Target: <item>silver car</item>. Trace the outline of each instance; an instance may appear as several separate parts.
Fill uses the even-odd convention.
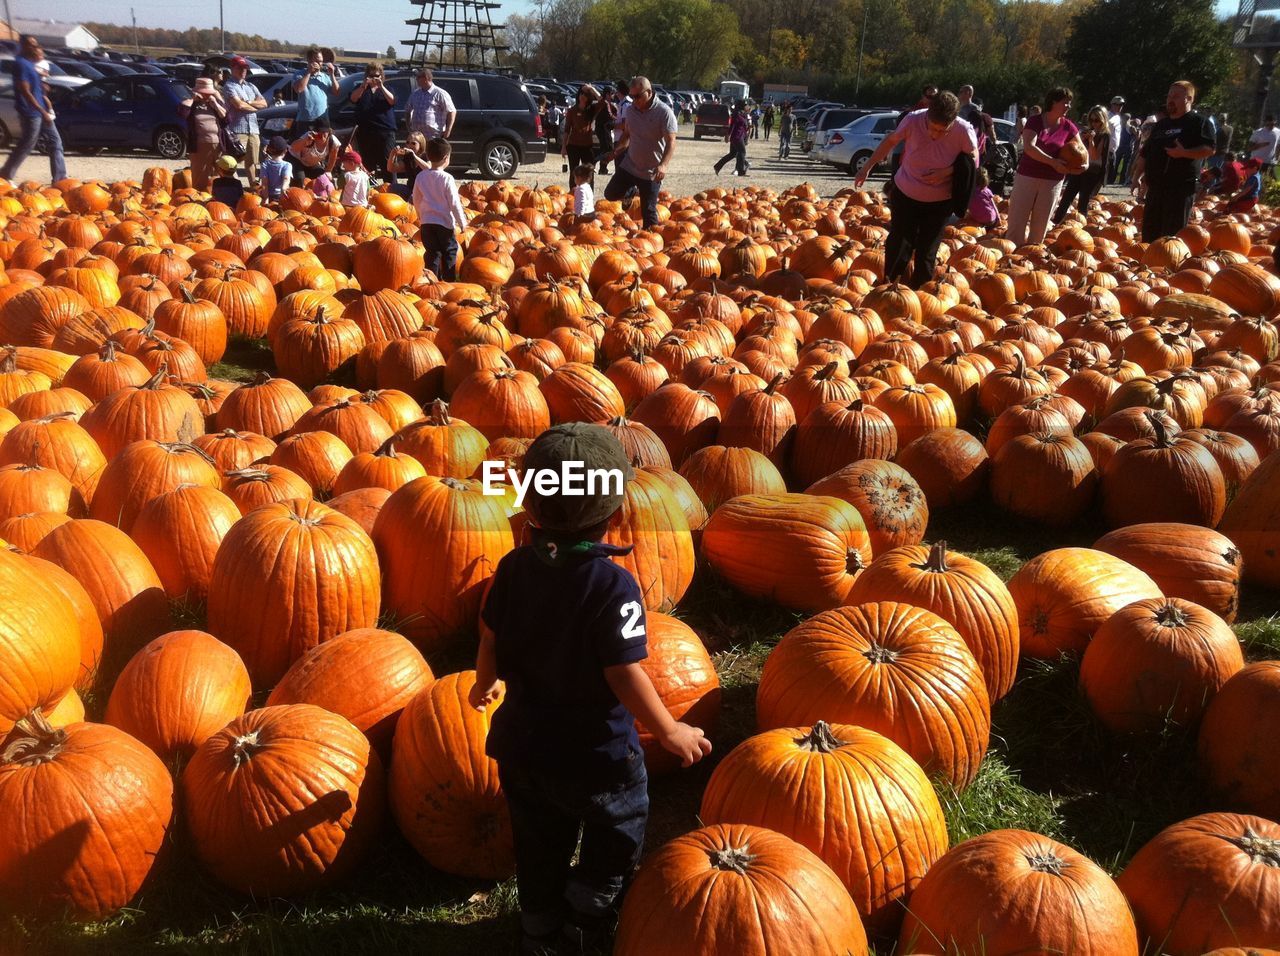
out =
[[[0,75],[0,149],[8,149],[13,143],[16,136],[20,130],[20,121],[15,102],[12,77],[8,72]],[[73,88],[85,85],[91,81],[84,78],[65,75],[50,75],[44,79],[49,87]]]
[[[821,146],[815,146],[812,156],[815,161],[848,170],[851,175],[856,175],[885,137],[894,130],[899,113],[891,111],[869,113],[856,119],[844,126],[830,132]]]

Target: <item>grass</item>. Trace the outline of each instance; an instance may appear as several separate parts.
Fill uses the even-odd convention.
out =
[[[145,950],[170,953],[375,954],[404,951],[473,956],[508,951],[514,938],[516,905],[514,881],[494,883],[450,877],[432,869],[387,824],[384,838],[354,877],[330,889],[292,901],[248,899],[222,889],[200,871],[182,843],[182,828],[176,825],[155,874],[131,910],[96,924],[0,918],[0,952],[112,954]],[[1212,807],[1198,780],[1193,737],[1177,730],[1144,742],[1116,740],[1094,719],[1078,691],[1078,661],[1024,662],[1013,691],[994,708],[991,746],[975,782],[960,794],[941,784],[939,791],[953,844],[992,829],[1017,828],[1039,832],[1074,846],[1115,874],[1144,842],[1165,826]],[[699,825],[698,809],[707,778],[722,757],[755,731],[755,692],[764,663],[774,645],[803,616],[739,596],[703,567],[677,613],[705,639],[722,683],[722,709],[711,758],[690,770],[652,780],[648,846],[655,847]],[[1012,519],[986,504],[933,515],[927,541],[941,541],[986,563],[1007,581],[1027,559],[1048,547],[1091,544],[1104,530],[1087,522],[1055,532]],[[1236,629],[1250,659],[1280,659],[1279,596],[1247,589]],[[251,343],[237,342],[210,372],[218,377],[244,382],[271,363],[269,353]],[[86,700],[92,718],[100,716],[119,661],[113,661]],[[438,674],[471,666],[473,650],[463,647],[431,659]],[[183,604],[174,608],[175,627],[203,627],[203,609]]]

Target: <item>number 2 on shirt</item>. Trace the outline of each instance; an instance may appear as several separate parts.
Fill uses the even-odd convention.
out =
[[[643,638],[646,634],[645,628],[641,621],[643,609],[639,602],[631,601],[621,606],[620,614],[625,620],[620,632],[621,636],[625,639]]]

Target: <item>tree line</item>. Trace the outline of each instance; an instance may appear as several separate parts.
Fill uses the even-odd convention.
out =
[[[139,26],[136,30],[136,41],[139,47],[154,47],[175,48],[189,53],[202,55],[222,48],[222,32],[216,28],[203,29],[191,27],[182,30]],[[309,45],[266,38],[256,34],[226,32],[227,49],[253,52],[294,54],[303,50]],[[86,27],[105,45],[126,50],[132,49],[135,42],[135,31],[133,26],[97,23],[84,23]]]

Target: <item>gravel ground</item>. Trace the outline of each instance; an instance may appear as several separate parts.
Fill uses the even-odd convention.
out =
[[[766,187],[781,191],[804,182],[811,183],[822,197],[830,196],[851,185],[852,179],[845,170],[812,161],[796,147],[789,159],[779,160],[776,153],[776,139],[750,141],[747,155],[751,166],[749,176],[742,180],[734,175],[731,161],[719,177],[714,173],[713,165],[728,149],[721,140],[694,140],[691,130],[682,127],[672,168],[666,179],[666,189],[674,195],[689,195],[717,186],[729,188],[745,185]],[[68,176],[81,180],[96,179],[109,182],[124,179],[139,179],[147,166],[168,165],[177,170],[186,163],[165,161],[152,154],[140,152],[118,152],[89,156],[82,153],[71,153],[66,156]],[[546,185],[562,181],[559,155],[550,155],[544,163],[522,167],[514,178],[517,182]],[[48,181],[48,161],[44,156],[32,155],[21,167],[18,180]],[[1106,195],[1117,198],[1128,193],[1119,187],[1107,187]],[[607,177],[598,177],[595,193],[602,196]],[[877,185],[883,184],[883,176],[872,178]]]

